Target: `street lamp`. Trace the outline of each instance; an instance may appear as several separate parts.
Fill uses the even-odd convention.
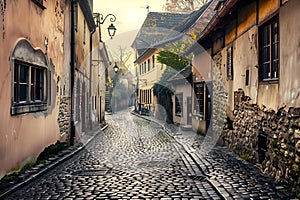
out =
[[[116,21],[116,19],[115,15],[111,14],[107,14],[104,18],[104,15],[99,13],[94,13],[94,18],[96,18],[96,25],[97,27],[100,27],[100,24],[103,24],[108,17],[110,17],[110,22],[114,22]],[[111,23],[107,29],[108,29],[108,33],[111,39],[113,38],[115,34],[117,29],[116,28],[113,23]],[[99,32],[100,32],[100,28],[99,28]],[[100,33],[98,34],[102,35]]]
[[[107,28],[108,30],[109,35],[111,39],[113,38],[115,34],[117,29],[116,28],[111,22],[111,25]]]
[[[117,73],[119,70],[119,68],[115,62],[115,66],[113,68],[115,73]]]

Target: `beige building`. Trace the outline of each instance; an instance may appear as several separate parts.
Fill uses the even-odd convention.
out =
[[[68,113],[65,114],[65,118],[58,122],[59,113],[68,112],[70,108],[68,98],[65,102],[61,102],[61,95],[68,86],[65,86],[62,81],[63,79],[64,67],[70,68],[64,65],[64,27],[65,13],[67,6],[64,1],[41,1],[20,0],[16,1],[6,1],[6,4],[1,4],[3,13],[0,17],[2,24],[0,46],[1,74],[0,72],[1,89],[0,106],[1,104],[0,125],[0,178],[6,173],[23,165],[27,162],[34,160],[45,147],[59,140],[66,141],[65,132],[61,131],[64,125],[68,127],[69,118]]]
[[[216,14],[199,38],[197,43],[192,48],[195,55],[193,61],[194,69],[202,74],[194,73],[194,77],[200,81],[206,77],[212,81],[212,99],[213,109],[212,116],[213,132],[219,137],[219,141],[231,148],[241,155],[247,155],[250,161],[258,164],[263,172],[271,176],[277,181],[289,183],[293,191],[299,193],[299,180],[293,177],[299,177],[300,143],[299,136],[300,128],[299,124],[300,114],[300,91],[299,87],[300,69],[298,65],[300,61],[299,48],[300,37],[299,36],[300,26],[297,20],[299,18],[300,0],[252,0],[248,1],[238,0],[219,1],[215,8]],[[211,70],[206,72],[200,69],[204,66],[210,66]]]
[[[174,27],[185,18],[188,16],[186,14],[166,13],[150,12],[147,16],[134,41],[132,47],[135,51],[136,59],[135,63],[136,69],[137,90],[136,101],[136,109],[140,111],[146,112],[150,111],[154,113],[157,102],[156,98],[153,93],[153,85],[159,81],[166,67],[158,62],[157,59],[158,52],[164,48],[154,46],[166,40],[170,34],[174,33]]]
[[[7,173],[20,168],[29,162],[34,162],[37,157],[46,147],[59,141],[69,143],[72,137],[71,130],[71,106],[73,101],[76,127],[78,137],[90,126],[89,122],[101,122],[104,118],[104,104],[105,76],[101,76],[108,62],[108,58],[104,43],[100,42],[98,31],[94,35],[93,40],[90,40],[92,33],[99,29],[95,25],[92,9],[93,0],[81,0],[74,4],[74,21],[72,25],[72,6],[71,1],[58,0],[54,1],[18,0],[16,1],[7,1],[0,6],[4,13],[0,16],[2,23],[0,45],[5,48],[0,48],[0,58],[2,62],[0,77],[2,84],[0,103],[2,110],[0,117],[0,178]],[[71,81],[72,77],[71,68],[72,58],[74,58],[74,90],[71,94]],[[95,57],[89,52],[93,49],[97,49]],[[97,66],[93,67],[91,60],[97,60]],[[23,26],[17,26],[21,18]],[[74,28],[75,37],[72,37],[72,28]],[[91,74],[96,74],[91,80]],[[74,51],[72,51],[72,44],[74,44]],[[89,92],[93,87],[93,93]]]

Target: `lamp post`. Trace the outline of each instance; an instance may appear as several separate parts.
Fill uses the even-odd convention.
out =
[[[101,40],[100,24],[103,24],[109,16],[110,22],[114,22],[116,21],[116,19],[115,15],[111,14],[107,14],[104,18],[104,15],[99,13],[94,13],[94,17],[96,20],[96,26],[99,27],[100,42]],[[113,38],[115,34],[117,29],[116,28],[113,23],[111,23],[107,29],[108,29],[108,33],[111,39]]]
[[[119,68],[115,62],[115,64],[113,68],[115,73],[117,73],[119,70]]]
[[[89,102],[89,123],[91,128],[93,128],[92,115],[93,107],[92,109],[93,96],[93,92],[92,84],[94,80],[92,80],[93,67],[93,61],[97,61],[99,64],[100,60],[98,57],[98,60],[93,60],[92,56],[93,46],[93,35],[96,31],[97,27],[98,28],[99,40],[100,43],[102,43],[101,34],[101,27],[100,25],[104,24],[105,20],[109,18],[111,23],[110,25],[108,28],[108,33],[111,39],[112,39],[116,32],[116,28],[113,24],[112,22],[114,22],[117,20],[116,19],[115,15],[111,14],[109,14],[104,17],[104,15],[99,13],[93,13],[93,18],[95,23],[95,27],[90,34],[90,70],[89,89],[90,93]]]

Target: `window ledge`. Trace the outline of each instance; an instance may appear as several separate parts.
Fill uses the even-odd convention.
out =
[[[279,83],[279,79],[267,79],[269,80],[265,80],[259,81],[260,86],[261,85],[274,84],[278,84]]]
[[[43,111],[47,110],[47,103],[40,103],[38,104],[21,105],[13,105],[11,108],[11,115],[16,115],[21,114],[34,112]]]

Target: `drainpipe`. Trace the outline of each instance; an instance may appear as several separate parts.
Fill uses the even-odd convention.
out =
[[[93,75],[92,70],[93,70],[92,59],[92,50],[93,50],[92,46],[93,42],[92,41],[93,35],[95,32],[96,31],[94,27],[90,34],[90,71],[89,88],[90,93],[89,108],[89,121],[91,130],[93,128],[92,125],[92,98],[93,98],[92,91],[92,73]]]
[[[71,124],[70,131],[70,144],[71,146],[74,145],[75,133],[75,128],[74,109],[74,89],[75,71],[75,5],[77,2],[77,0],[71,0],[71,46],[70,44],[71,52],[70,68],[71,82],[70,93],[71,113],[70,126]]]

